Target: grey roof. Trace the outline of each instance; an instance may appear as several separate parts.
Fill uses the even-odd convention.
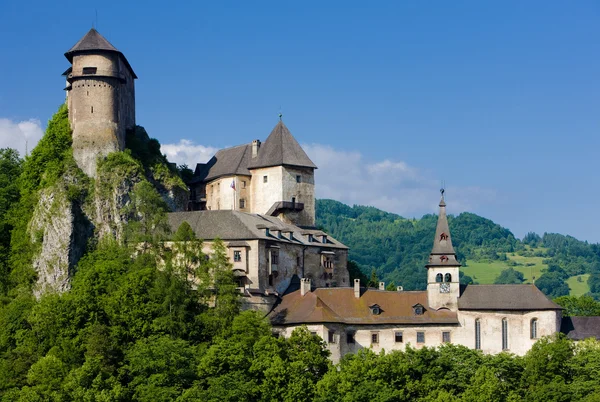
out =
[[[65,53],[65,57],[72,63],[73,57],[76,53],[94,51],[105,51],[118,53],[123,59],[125,63],[131,72],[134,78],[137,78],[125,56],[118,50],[105,38],[95,29],[91,28],[72,48]]]
[[[267,240],[273,242],[296,244],[327,248],[348,249],[345,245],[329,236],[327,244],[321,243],[315,238],[313,242],[309,242],[307,237],[303,236],[304,229],[294,225],[287,224],[275,217],[228,210],[211,211],[205,211],[174,212],[168,214],[168,221],[172,231],[175,232],[184,221],[189,223],[198,239],[209,240],[219,238],[225,241],[248,240]],[[287,236],[280,238],[275,232],[267,235],[265,228],[269,228],[273,231],[277,230],[286,231],[293,234],[292,240]]]
[[[247,168],[251,153],[251,143],[219,150],[206,164],[198,164],[193,182],[204,181],[209,181],[220,177],[232,175],[240,175],[251,176],[250,172]]]
[[[600,316],[592,316],[588,317],[563,317],[561,325],[561,332],[567,335],[568,338],[574,340],[583,340],[589,338],[594,338],[600,341]]]
[[[432,254],[455,254],[452,244],[450,232],[447,218],[446,213],[446,205],[443,197],[442,197],[439,204],[440,210],[437,223],[435,236]],[[443,234],[447,235],[447,240],[441,240]]]
[[[279,121],[265,142],[261,145],[256,158],[251,158],[248,168],[251,169],[265,167],[284,165],[313,168],[318,168],[310,159],[282,121]]]
[[[458,302],[459,310],[521,310],[525,311],[540,310],[558,310],[563,309],[546,297],[535,285],[529,284],[522,284],[520,285],[467,285],[463,290]]]

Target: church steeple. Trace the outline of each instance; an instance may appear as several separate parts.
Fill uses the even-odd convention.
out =
[[[457,301],[460,293],[459,276],[459,270],[460,264],[456,258],[456,254],[452,244],[451,236],[446,211],[446,204],[444,198],[444,191],[442,190],[442,195],[439,206],[439,213],[434,240],[433,248],[430,254],[429,261],[426,267],[428,271],[428,283],[427,287],[429,307],[437,309],[442,308],[446,308],[453,310],[457,310]]]

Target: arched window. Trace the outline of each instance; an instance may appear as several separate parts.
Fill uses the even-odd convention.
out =
[[[445,276],[445,280],[443,281],[447,282],[451,282],[452,281],[452,277],[450,273],[446,273]]]
[[[538,338],[537,329],[537,322],[538,322],[537,318],[533,318],[530,323],[530,335],[531,339],[536,339]]]
[[[443,281],[443,277],[441,273],[438,273],[436,276],[436,282],[441,282]]]
[[[502,318],[502,350],[508,350],[508,323],[506,318]]]
[[[475,322],[475,349],[480,350],[481,348],[481,324],[479,319],[476,319]]]

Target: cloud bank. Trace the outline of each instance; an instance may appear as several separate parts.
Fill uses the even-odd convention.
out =
[[[25,155],[27,151],[31,152],[43,135],[43,131],[40,120],[32,119],[20,122],[16,122],[6,118],[0,118],[0,148],[12,148],[17,150],[21,156]]]
[[[340,150],[328,145],[318,144],[303,144],[303,148],[318,167],[315,176],[317,198],[327,198],[337,200],[350,205],[358,204],[372,206],[408,217],[419,217],[425,213],[437,213],[440,180],[431,176],[425,171],[401,161],[387,159],[376,161],[368,161],[360,152]],[[193,169],[197,163],[207,162],[219,148],[196,144],[192,141],[184,139],[175,144],[163,144],[161,150],[166,154],[170,161],[179,164],[186,164]],[[475,186],[467,187],[459,187],[449,186],[447,190],[450,213],[472,210],[483,203],[492,200],[495,195],[494,191]]]

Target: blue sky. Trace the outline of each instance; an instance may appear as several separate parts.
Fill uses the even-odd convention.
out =
[[[419,2],[196,2],[192,4],[146,1],[138,6],[131,2],[60,2],[3,0],[0,5],[0,146],[16,146],[23,150],[25,136],[31,144],[64,98],[62,73],[69,65],[63,54],[88,31],[98,11],[98,31],[127,56],[139,78],[136,83],[137,121],[164,144],[163,150],[178,162],[203,162],[215,149],[265,138],[276,123],[280,106],[286,123],[320,168],[317,175],[317,195],[351,203],[369,204],[413,218],[436,210],[440,180],[446,180],[448,208],[452,214],[467,210],[495,220],[521,237],[528,231],[562,233],[599,243],[596,212],[600,191],[597,172],[600,118],[600,5],[597,1]]]

